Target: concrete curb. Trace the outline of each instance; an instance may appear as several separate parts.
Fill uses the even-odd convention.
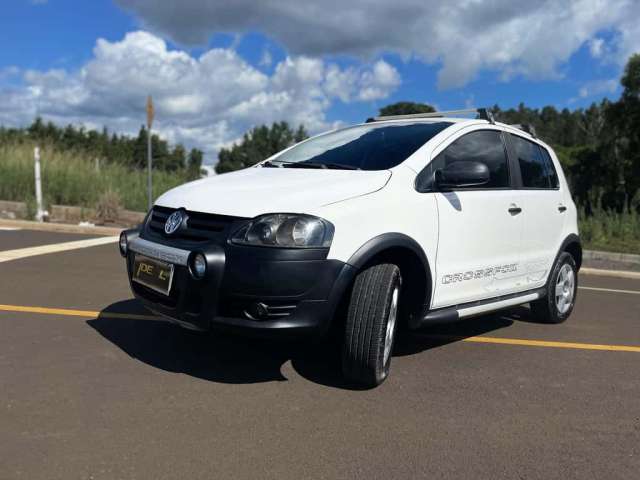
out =
[[[75,225],[51,223],[43,223],[31,221],[19,220],[10,220],[0,219],[0,227],[16,228],[28,230],[34,230],[51,232],[83,234],[105,236],[118,236],[123,229],[122,228],[104,227],[100,226],[92,227]]]
[[[600,251],[595,251],[585,250],[583,253],[583,260],[599,260],[615,262],[620,262],[636,264],[640,264],[640,255],[610,252]]]
[[[640,280],[640,272],[625,271],[619,270],[611,270],[582,267],[580,270],[580,274],[592,275],[597,276],[605,276],[621,278]]]

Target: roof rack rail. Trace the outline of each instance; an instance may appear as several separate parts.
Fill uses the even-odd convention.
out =
[[[534,138],[537,138],[536,131],[534,125],[530,124],[511,124],[510,126],[521,130],[529,134]]]
[[[486,108],[472,108],[468,109],[445,111],[400,115],[378,116],[367,120],[367,122],[374,121],[399,120],[404,119],[435,118],[451,116],[455,116],[473,113],[477,114],[479,119],[483,119],[488,121],[493,125],[495,122],[492,112]]]

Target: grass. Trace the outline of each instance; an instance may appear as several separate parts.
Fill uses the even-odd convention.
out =
[[[590,217],[580,211],[579,218],[580,235],[585,249],[640,254],[640,216],[637,212],[625,213],[618,213],[602,210],[596,210]]]
[[[58,151],[46,146],[41,152],[41,173],[44,202],[46,207],[53,204],[79,206],[95,208],[103,195],[107,192],[115,192],[124,208],[137,211],[147,211],[147,171],[133,170],[121,164],[106,164],[97,169],[94,161],[79,153]],[[35,195],[33,145],[28,144],[0,145],[0,200],[25,201],[32,207]],[[186,171],[173,172],[153,171],[153,194],[155,199],[165,191],[189,180]]]

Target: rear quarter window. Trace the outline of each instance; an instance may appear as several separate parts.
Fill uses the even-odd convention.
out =
[[[523,187],[537,189],[553,189],[558,188],[558,176],[550,156],[546,149],[535,143],[525,139],[517,135],[509,134],[510,140],[519,165]]]
[[[559,188],[559,181],[556,169],[552,159],[549,153],[545,147],[539,146],[540,151],[543,158],[549,179],[551,188]]]

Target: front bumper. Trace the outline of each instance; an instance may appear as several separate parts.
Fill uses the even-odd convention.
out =
[[[185,327],[198,330],[221,329],[247,334],[268,335],[323,335],[327,330],[343,294],[351,283],[355,272],[353,267],[340,261],[327,259],[328,249],[283,249],[211,244],[191,250],[162,244],[139,238],[132,238],[126,257],[129,280],[133,293],[148,309]],[[175,264],[172,289],[167,297],[131,280],[133,261],[136,253]],[[188,260],[192,250],[204,253],[207,259],[207,275],[201,280],[192,278],[188,269]]]

